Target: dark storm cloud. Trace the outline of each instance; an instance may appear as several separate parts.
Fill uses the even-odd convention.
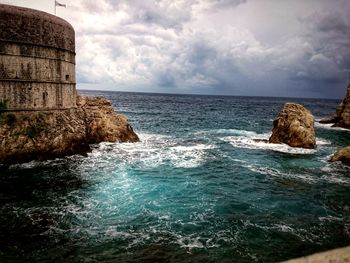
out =
[[[312,42],[317,50],[326,55],[333,58],[335,62],[341,66],[349,66],[350,48],[350,23],[346,20],[346,16],[345,16],[338,12],[330,12],[332,13],[318,14],[312,17],[309,21],[312,25],[312,34],[309,34],[309,37],[312,38]]]
[[[350,72],[350,24],[347,18],[348,13],[329,11],[322,12],[317,12],[302,20],[302,23],[308,28],[308,32],[304,36],[305,40],[309,42],[315,52],[306,60],[301,62],[302,69],[296,73],[295,79],[308,82],[310,89],[322,91],[324,93],[328,93],[337,92],[342,93],[344,82],[346,78],[347,72]],[[329,91],[329,87],[339,87],[338,90]]]
[[[71,18],[76,26],[78,51],[77,62],[79,79],[88,82],[110,82],[118,86],[137,86],[147,91],[147,87],[158,87],[159,91],[195,93],[206,92],[221,94],[311,96],[342,97],[347,70],[350,68],[350,32],[349,19],[350,7],[347,1],[343,0],[328,1],[324,0],[297,1],[292,3],[287,1],[227,0],[194,0],[190,1],[174,0],[144,1],[139,0],[129,1],[106,0],[97,2],[90,0],[74,2],[75,8],[83,15],[77,16],[72,14]]]

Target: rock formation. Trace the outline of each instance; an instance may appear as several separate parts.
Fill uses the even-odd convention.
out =
[[[344,164],[350,166],[350,147],[346,147],[339,150],[332,156],[330,160],[331,162],[340,161]]]
[[[347,88],[347,93],[345,97],[336,109],[336,111],[333,115],[326,118],[320,121],[320,123],[326,123],[324,124],[330,123],[334,123],[333,127],[340,127],[350,129],[350,83]]]
[[[139,140],[137,136],[128,122],[125,116],[115,113],[110,102],[102,97],[78,97],[77,102],[78,108],[55,110],[29,111],[4,111],[0,112],[0,163],[13,163],[29,161],[35,159],[47,159],[79,153],[85,154],[90,151],[89,144],[105,141],[112,142],[135,142]]]
[[[269,143],[284,143],[290,146],[294,147],[298,147],[310,149],[315,148],[316,142],[315,138],[314,123],[314,118],[310,111],[309,111],[301,105],[292,103],[286,103],[281,111],[276,118],[273,123],[274,127],[273,128],[271,137],[269,139]]]

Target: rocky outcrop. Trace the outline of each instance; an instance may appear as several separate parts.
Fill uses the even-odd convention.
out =
[[[276,118],[273,123],[273,128],[271,137],[269,139],[269,143],[284,143],[289,145],[293,147],[298,147],[310,149],[315,148],[316,142],[315,137],[314,122],[314,118],[310,111],[305,108],[299,104],[290,103],[286,103],[281,111]]]
[[[350,166],[350,147],[346,147],[339,150],[332,156],[330,160],[331,162],[340,161],[344,164]]]
[[[111,102],[102,97],[83,97],[79,96],[77,100],[77,106],[82,109],[83,109],[85,116],[86,136],[88,143],[96,143],[104,141],[111,142],[135,142],[140,141],[138,137],[134,132],[126,117],[123,115],[115,113],[113,108]]]
[[[103,141],[114,142],[137,142],[139,139],[128,122],[126,117],[115,112],[110,102],[102,97],[78,97],[77,103],[78,107],[73,109],[38,111],[22,111],[4,112],[0,113],[0,163],[13,163],[29,161],[35,159],[47,159],[80,153],[85,154],[90,151],[89,144],[98,143]]]
[[[333,123],[334,125],[332,126],[336,127],[340,127],[350,129],[350,83],[347,88],[347,93],[345,97],[341,103],[340,103],[336,109],[336,111],[333,115],[326,118],[320,121],[320,123],[325,123],[325,124],[329,123]]]

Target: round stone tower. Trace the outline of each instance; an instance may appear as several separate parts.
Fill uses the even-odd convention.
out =
[[[5,102],[7,110],[39,110],[72,108],[76,107],[75,53],[75,33],[73,27],[66,21],[50,14],[36,10],[13,6],[0,4],[0,101]]]

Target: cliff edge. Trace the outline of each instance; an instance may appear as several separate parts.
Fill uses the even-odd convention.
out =
[[[7,163],[5,164],[47,159],[80,153],[85,154],[91,150],[88,144],[98,143],[103,141],[112,142],[136,142],[140,140],[128,122],[126,117],[114,111],[111,102],[102,97],[77,97],[77,108],[57,110],[25,111],[0,111],[0,163]]]
[[[320,121],[320,123],[328,124],[329,123],[334,123],[333,127],[340,127],[350,129],[350,83],[347,88],[347,93],[345,97],[336,109],[336,112],[332,115]]]

